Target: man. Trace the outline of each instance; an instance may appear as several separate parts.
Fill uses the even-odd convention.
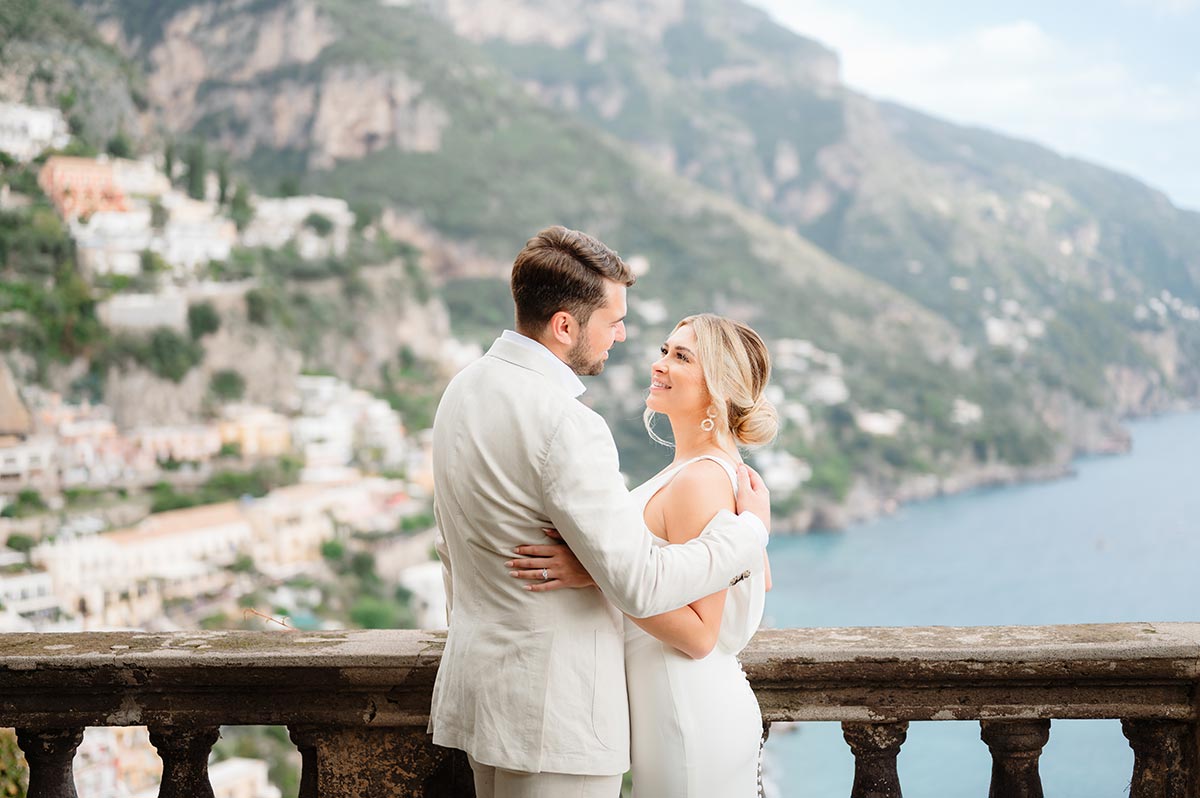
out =
[[[532,238],[514,260],[512,280],[517,332],[505,331],[485,356],[456,375],[443,395],[434,424],[435,505],[451,626],[433,694],[430,728],[435,744],[466,750],[474,773],[478,798],[615,798],[630,760],[621,612],[642,618],[675,609],[761,570],[770,502],[765,487],[742,468],[738,516],[722,511],[696,540],[677,546],[657,547],[623,485],[612,435],[601,417],[576,400],[585,389],[577,375],[600,374],[612,344],[625,339],[626,290],[635,278],[615,252],[587,234],[552,226]],[[600,588],[531,593],[504,568],[515,546],[544,539],[545,528],[555,528]]]

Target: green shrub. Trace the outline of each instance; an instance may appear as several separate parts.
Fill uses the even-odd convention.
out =
[[[36,540],[32,536],[21,533],[14,533],[9,535],[6,541],[6,546],[16,552],[27,555],[36,544]]]
[[[193,340],[198,340],[204,336],[216,332],[220,326],[220,316],[210,301],[189,305],[187,317],[189,331]]]
[[[245,390],[245,381],[241,374],[234,370],[221,370],[213,373],[210,384],[210,392],[219,399],[225,401],[235,401],[243,398]]]
[[[257,289],[252,289],[245,294],[246,311],[249,321],[255,324],[262,325],[266,325],[268,321],[268,304],[266,295],[261,291]]]
[[[317,235],[324,237],[328,236],[332,231],[334,226],[332,221],[327,217],[319,213],[313,212],[306,217],[303,224],[314,231]]]
[[[145,363],[156,375],[179,383],[187,373],[203,359],[203,349],[196,343],[167,328],[160,328],[152,333],[147,347]]]

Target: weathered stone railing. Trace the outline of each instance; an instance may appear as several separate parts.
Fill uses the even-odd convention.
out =
[[[431,745],[425,733],[431,689],[444,639],[442,633],[398,632],[95,634],[0,635],[0,726],[14,726],[31,768],[29,798],[74,796],[70,761],[85,726],[147,725],[165,765],[161,797],[210,796],[205,762],[221,724],[286,724],[304,759],[301,798],[367,798],[401,796],[471,796],[471,776],[463,757]],[[1054,718],[1120,718],[1134,752],[1132,798],[1200,796],[1200,692],[1200,624],[1121,624],[1047,627],[775,630],[760,632],[742,658],[767,720],[840,721],[857,763],[852,796],[878,798],[900,795],[895,763],[910,721],[977,720],[993,759],[991,796],[1041,796],[1037,762]]]

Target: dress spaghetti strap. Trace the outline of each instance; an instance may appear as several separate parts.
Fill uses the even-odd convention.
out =
[[[738,491],[738,478],[736,468],[728,461],[714,455],[709,455],[705,454],[697,457],[685,464],[685,466],[703,459],[710,460],[719,464],[723,467],[727,474],[730,478],[735,498],[737,497]]]

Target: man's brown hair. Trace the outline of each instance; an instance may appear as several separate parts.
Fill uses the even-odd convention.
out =
[[[511,288],[516,309],[517,328],[526,332],[539,331],[559,310],[569,312],[583,328],[593,312],[604,304],[606,295],[603,281],[610,280],[630,286],[636,279],[629,268],[614,251],[592,236],[560,226],[553,226],[542,230],[527,242],[514,261],[511,278]]]

